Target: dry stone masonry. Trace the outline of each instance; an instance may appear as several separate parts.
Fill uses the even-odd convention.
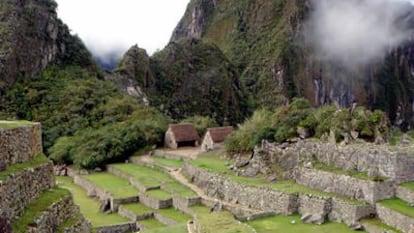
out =
[[[46,192],[55,186],[55,178],[53,172],[53,164],[42,155],[41,128],[39,123],[19,122],[8,122],[0,121],[0,161],[3,166],[3,171],[0,171],[0,216],[12,224],[20,218],[31,204],[36,203],[37,199]],[[91,231],[91,225],[80,215],[79,208],[75,205],[71,196],[66,196],[45,209],[45,211],[36,214],[36,219],[33,219],[25,231],[32,233],[50,233],[54,232],[65,222],[76,217],[78,219],[75,224],[64,229],[64,232],[71,233],[83,233]]]

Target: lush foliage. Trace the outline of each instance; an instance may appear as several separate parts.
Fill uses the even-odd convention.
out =
[[[35,80],[15,84],[13,88],[7,92],[0,104],[0,115],[4,118],[16,118],[42,122],[44,146],[47,152],[51,154],[51,158],[57,162],[74,163],[83,167],[90,168],[102,165],[107,162],[121,160],[135,151],[145,146],[162,142],[162,136],[167,124],[167,119],[154,109],[141,105],[134,99],[121,93],[112,83],[97,79],[96,75],[78,67],[51,67],[46,70]]]
[[[203,116],[194,116],[192,117],[187,118],[183,120],[182,119],[182,123],[192,123],[195,127],[198,133],[198,135],[202,136],[206,131],[207,128],[216,127],[219,125],[215,122],[215,120],[209,117]]]
[[[250,119],[246,120],[239,128],[228,137],[225,144],[228,151],[233,152],[251,150],[264,139],[281,143],[293,138],[302,137],[302,138],[327,136],[332,137],[338,142],[349,139],[353,135],[368,141],[373,141],[379,137],[384,140],[388,140],[390,132],[390,125],[388,119],[383,112],[378,110],[371,112],[363,107],[359,107],[354,109],[338,109],[334,106],[324,106],[316,109],[310,106],[307,100],[300,98],[294,98],[290,104],[285,106],[281,106],[272,112],[268,110],[257,110]]]

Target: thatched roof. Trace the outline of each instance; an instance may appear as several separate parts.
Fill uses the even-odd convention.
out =
[[[193,124],[188,123],[185,123],[181,124],[170,124],[169,127],[171,130],[175,138],[176,143],[177,142],[181,142],[198,141],[200,138]]]
[[[227,127],[208,128],[207,131],[208,132],[209,132],[212,139],[214,143],[219,143],[223,142],[230,133],[233,132],[234,128],[231,126],[229,126]]]

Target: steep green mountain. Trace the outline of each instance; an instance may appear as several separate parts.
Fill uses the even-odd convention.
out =
[[[119,75],[115,80],[130,80],[129,83],[137,83],[149,97],[151,104],[166,114],[178,120],[196,115],[208,116],[223,124],[232,124],[241,122],[248,112],[247,99],[244,88],[240,81],[237,69],[215,45],[194,39],[185,39],[170,43],[166,48],[150,57],[141,49],[135,46],[128,51],[120,63],[119,68],[115,70],[113,75]]]
[[[349,106],[354,102],[373,108],[379,108],[386,111],[394,123],[404,128],[413,124],[414,85],[411,71],[414,67],[413,42],[391,52],[384,62],[364,67],[350,71],[331,62],[322,62],[315,58],[310,48],[303,41],[303,31],[307,26],[305,22],[312,8],[312,2],[305,0],[259,0],[255,1],[217,0],[192,0],[189,5],[185,14],[173,33],[171,41],[179,41],[185,38],[196,38],[208,43],[213,43],[219,47],[232,63],[236,65],[241,76],[241,80],[248,90],[254,97],[256,106],[263,106],[269,108],[288,102],[292,97],[298,96],[305,97],[315,106],[329,104],[335,104],[339,106]]]
[[[112,82],[104,80],[104,73],[98,68],[87,49],[79,38],[70,34],[68,27],[57,18],[56,11],[56,3],[52,0],[5,0],[0,3],[0,119],[22,119],[41,122],[45,152],[54,160],[59,163],[63,162],[87,168],[93,168],[114,161],[122,161],[133,152],[144,147],[162,142],[163,134],[169,119],[153,108],[144,105],[135,98],[127,95]]]

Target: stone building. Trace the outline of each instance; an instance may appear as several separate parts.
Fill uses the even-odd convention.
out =
[[[182,124],[170,124],[165,134],[165,139],[164,141],[165,147],[176,149],[179,147],[190,146],[198,146],[200,138],[193,124],[188,123],[184,123]]]
[[[202,145],[202,147],[201,145],[203,151],[207,151],[221,148],[226,137],[234,130],[232,126],[231,126],[226,127],[208,128],[203,140]]]

